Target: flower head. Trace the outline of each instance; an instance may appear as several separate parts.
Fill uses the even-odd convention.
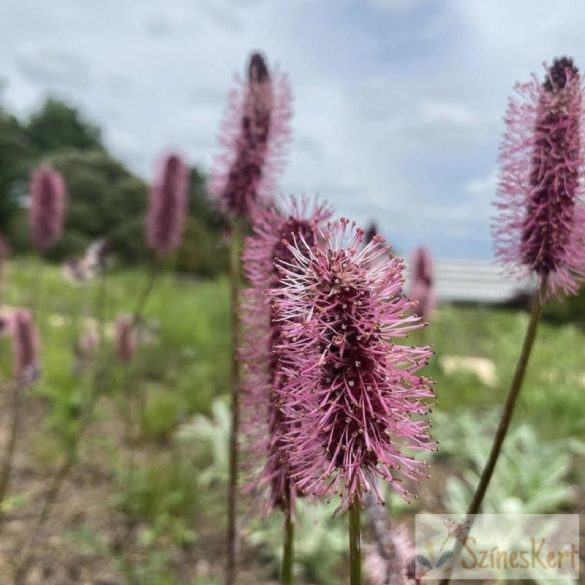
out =
[[[310,204],[306,199],[298,200],[292,197],[282,210],[272,206],[257,211],[253,226],[254,234],[246,240],[243,258],[245,272],[251,287],[243,291],[242,316],[244,335],[241,356],[246,366],[244,370],[243,399],[244,427],[254,462],[263,461],[264,465],[253,482],[255,486],[269,486],[268,508],[289,506],[294,498],[294,487],[290,479],[290,472],[283,441],[289,421],[280,405],[278,390],[284,386],[286,377],[281,368],[280,352],[277,348],[281,343],[281,324],[276,318],[271,300],[266,294],[268,288],[279,288],[281,275],[277,267],[278,262],[290,263],[293,258],[285,239],[302,238],[309,243],[313,242],[316,227],[330,217],[331,213],[327,206],[318,203]]]
[[[419,247],[414,252],[411,259],[411,278],[409,295],[412,300],[416,302],[415,313],[428,322],[435,305],[434,274],[433,261],[429,251],[423,247]]]
[[[364,560],[364,566],[369,585],[417,585],[421,581],[416,577],[415,564],[415,556],[412,538],[405,525],[392,526],[392,531],[387,538],[389,547],[387,556],[375,546],[366,546]]]
[[[92,328],[86,328],[80,335],[74,345],[73,350],[73,370],[76,375],[81,374],[96,356],[99,348],[99,336]]]
[[[23,309],[17,309],[11,313],[9,320],[9,328],[12,336],[13,352],[13,374],[15,379],[22,385],[29,385],[36,379],[40,371],[39,352],[40,343],[37,329],[30,311]]]
[[[165,256],[175,249],[180,244],[185,216],[187,208],[188,170],[181,157],[176,154],[168,154],[162,161],[159,173],[151,190],[147,219],[147,241],[149,248],[155,252],[159,257]]]
[[[246,81],[238,81],[238,87],[230,94],[227,114],[223,122],[220,142],[223,151],[216,161],[210,179],[210,190],[223,213],[231,217],[249,217],[258,201],[271,198],[275,179],[283,165],[283,156],[290,136],[289,124],[291,113],[291,92],[286,78],[277,71],[271,73],[262,55],[255,53],[251,56]]]
[[[65,208],[65,184],[61,174],[48,166],[41,166],[33,171],[30,184],[30,203],[29,218],[32,240],[38,251],[43,252],[55,244],[62,234]]]
[[[405,525],[393,523],[387,511],[377,506],[374,497],[368,496],[365,501],[369,531],[373,538],[373,543],[365,548],[364,563],[369,585],[416,585],[420,582],[416,577],[414,539]]]
[[[510,270],[522,273],[535,273],[547,296],[563,293],[575,293],[585,273],[585,225],[583,221],[583,187],[580,181],[584,166],[583,137],[582,87],[579,73],[572,60],[564,57],[555,60],[548,70],[543,84],[535,78],[530,82],[516,85],[516,96],[510,100],[505,120],[507,128],[501,147],[500,156],[501,166],[496,204],[498,215],[494,219],[492,228],[497,256]]]
[[[123,363],[129,363],[133,358],[136,348],[136,339],[133,318],[128,315],[123,314],[118,316],[116,321],[115,340],[116,354],[119,361]]]
[[[280,351],[287,383],[279,392],[285,414],[294,422],[288,425],[286,443],[293,479],[299,492],[330,496],[336,492],[340,497],[339,509],[344,509],[355,502],[361,503],[364,492],[372,492],[380,503],[384,501],[377,485],[377,477],[388,481],[397,492],[408,498],[409,492],[402,479],[418,480],[425,475],[427,465],[412,456],[412,450],[434,448],[428,433],[428,401],[433,397],[430,380],[417,374],[432,354],[431,348],[399,344],[399,340],[422,325],[418,317],[409,313],[414,304],[403,295],[402,261],[389,255],[389,247],[376,235],[370,244],[363,246],[364,233],[344,219],[316,232],[312,246],[302,237],[290,239],[288,247],[295,261],[279,263],[283,285],[270,291],[282,329]]]

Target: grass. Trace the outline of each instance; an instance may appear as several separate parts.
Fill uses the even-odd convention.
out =
[[[151,340],[142,346],[133,369],[137,374],[129,374],[147,398],[142,423],[145,434],[155,439],[167,438],[179,420],[196,412],[208,413],[212,398],[228,391],[228,320],[225,308],[227,301],[226,282],[197,282],[167,274],[160,277],[145,309],[145,317],[155,330]],[[96,328],[94,315],[99,293],[99,281],[93,281],[79,286],[67,282],[58,268],[45,265],[39,302],[39,325],[42,341],[42,378],[35,388],[35,393],[51,402],[49,425],[62,435],[67,435],[83,400],[84,382],[73,374],[74,360],[72,349],[80,328]],[[108,279],[106,287],[106,338],[113,339],[116,314],[134,312],[137,297],[145,284],[145,275],[139,271],[116,271]],[[28,305],[31,297],[31,287],[39,270],[39,263],[29,260],[11,264],[7,272],[8,285],[4,298],[4,304],[15,306]],[[1,365],[6,373],[9,367],[8,352],[4,351]],[[122,386],[123,371],[114,376],[114,385]],[[108,388],[109,393],[119,392],[121,388]]]
[[[437,380],[438,408],[448,412],[464,406],[478,410],[503,404],[528,321],[527,313],[497,309],[444,307],[439,310],[432,325],[428,328],[429,338],[437,350],[437,357],[429,367],[430,375]],[[585,342],[585,333],[574,325],[555,326],[542,322],[529,366],[514,422],[526,422],[536,427],[544,438],[558,438],[574,436],[585,436],[585,401],[581,398],[585,388],[585,367],[580,349]],[[440,358],[447,355],[484,357],[494,362],[498,382],[492,387],[481,382],[475,375],[463,371],[447,376],[440,368]]]
[[[137,517],[142,525],[137,537],[149,553],[149,571],[160,576],[150,582],[175,584],[165,543],[171,542],[180,549],[201,545],[195,527],[202,516],[221,530],[224,512],[219,503],[223,489],[218,481],[201,487],[201,453],[184,451],[176,442],[175,430],[195,415],[210,415],[214,398],[227,394],[229,382],[229,330],[226,280],[202,281],[162,274],[145,309],[149,333],[129,369],[112,362],[97,416],[108,427],[110,419],[115,419],[112,432],[92,439],[92,446],[104,452],[118,493],[103,505]],[[63,447],[74,435],[87,392],[87,380],[75,373],[72,347],[82,327],[96,327],[94,316],[99,297],[99,281],[76,286],[65,280],[59,268],[47,265],[42,267],[42,288],[37,277],[42,266],[35,260],[19,260],[9,265],[3,305],[26,306],[36,297],[42,342],[42,377],[30,392],[45,406],[42,427],[30,451],[35,463],[48,468],[62,455]],[[438,410],[443,413],[442,422],[464,410],[480,416],[503,404],[529,316],[522,312],[487,308],[442,306],[424,333],[424,340],[433,344],[437,354],[426,373],[437,380]],[[576,326],[542,324],[513,425],[527,423],[537,430],[540,438],[553,440],[585,435],[585,371],[581,350],[585,345],[585,332]],[[114,270],[107,282],[105,335],[109,344],[113,340],[115,317],[120,313],[132,313],[138,296],[145,284],[145,273],[138,270]],[[127,454],[119,449],[128,390],[140,397],[134,432],[141,442],[132,488],[125,486]],[[496,381],[489,385],[474,373],[462,370],[447,374],[440,365],[446,356],[473,356],[488,359],[495,365]],[[10,355],[6,338],[0,338],[0,373],[9,376]],[[83,525],[76,534],[79,539],[91,540],[92,529]],[[423,334],[411,342],[420,343]]]
[[[194,413],[208,413],[212,398],[228,391],[228,342],[227,287],[225,281],[197,281],[164,274],[159,280],[144,312],[156,330],[154,341],[140,349],[135,367],[140,373],[140,391],[146,394],[146,406],[142,423],[146,434],[156,439],[166,438],[180,419]],[[506,393],[527,323],[528,315],[517,311],[468,307],[441,307],[425,334],[428,341],[434,345],[437,355],[428,368],[428,374],[437,380],[438,408],[447,411],[464,406],[479,409],[501,403]],[[585,332],[573,325],[560,326],[542,324],[529,368],[519,407],[518,418],[537,426],[546,437],[585,435],[585,402],[581,399],[585,386],[585,370],[580,349],[585,346]],[[36,391],[55,403],[55,424],[75,412],[79,401],[79,380],[71,375],[73,364],[71,350],[75,335],[75,313],[90,316],[97,300],[99,283],[94,281],[81,287],[67,283],[58,268],[46,266],[43,270],[40,326],[43,339],[43,378]],[[119,313],[133,311],[136,297],[144,285],[145,277],[141,271],[116,271],[107,281],[106,333],[111,338],[115,316]],[[493,387],[485,385],[472,373],[461,371],[447,376],[440,368],[440,358],[445,355],[482,357],[494,361],[498,383]],[[9,266],[5,303],[12,305],[26,304],[39,264],[34,261],[23,261]],[[9,366],[4,356],[4,368]]]

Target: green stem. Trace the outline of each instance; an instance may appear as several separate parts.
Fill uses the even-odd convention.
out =
[[[292,585],[293,579],[294,551],[294,520],[292,510],[292,504],[289,502],[286,507],[285,511],[284,532],[283,549],[282,572],[281,581],[282,585]]]
[[[143,313],[146,306],[147,302],[150,297],[155,284],[159,275],[159,270],[160,266],[158,261],[155,259],[151,263],[145,284],[133,313],[132,322],[133,327],[139,325],[143,317]]]
[[[43,287],[45,268],[45,261],[42,256],[39,265],[35,267],[35,272],[31,279],[31,288],[29,300],[29,304],[30,310],[36,321],[40,324],[40,316],[43,293],[44,292]]]
[[[123,398],[126,402],[125,424],[124,435],[126,447],[129,451],[125,487],[127,502],[127,506],[129,506],[133,496],[134,484],[134,477],[136,469],[136,464],[135,451],[132,438],[132,432],[135,409],[135,393],[133,389],[133,385],[128,368],[124,373],[124,379],[122,383],[123,389]],[[136,526],[136,522],[131,509],[127,509],[125,521],[125,535],[123,541],[122,561],[129,584],[133,584],[137,582],[136,575],[134,570],[133,559],[134,546]]]
[[[244,229],[243,222],[237,219],[232,222],[232,230],[230,246],[230,295],[231,341],[231,399],[232,405],[231,412],[232,416],[231,423],[229,455],[228,508],[227,542],[226,585],[234,585],[236,573],[238,541],[237,534],[237,506],[238,458],[239,412],[240,377],[238,353],[240,331],[239,312],[239,300],[241,269],[241,254]]]
[[[12,382],[12,399],[11,420],[8,443],[4,455],[0,472],[0,533],[4,524],[4,515],[3,506],[5,497],[8,490],[14,456],[20,425],[22,410],[22,404],[24,388],[18,382]]]
[[[350,585],[361,585],[361,545],[360,522],[360,506],[359,502],[356,498],[349,508],[349,546],[350,568]]]
[[[520,355],[517,363],[503,410],[495,435],[490,454],[467,512],[467,520],[470,531],[473,521],[473,516],[479,512],[494,472],[504,442],[509,429],[514,410],[521,390],[532,349],[536,338],[542,310],[542,301],[545,285],[543,281],[533,300],[530,318],[524,339]],[[463,546],[462,542],[458,540],[454,549],[452,568],[459,557]],[[439,585],[448,585],[451,578],[450,574],[441,581]]]

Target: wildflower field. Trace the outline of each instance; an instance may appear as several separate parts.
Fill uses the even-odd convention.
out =
[[[130,170],[143,145],[118,135],[127,149],[128,167],[78,109],[52,96],[30,114],[0,109],[0,585],[252,585],[256,584],[445,585],[464,579],[483,583],[520,579],[536,585],[576,583],[584,559],[579,536],[585,514],[585,291],[585,87],[576,59],[561,54],[544,63],[542,72],[514,85],[503,114],[497,166],[485,180],[467,180],[462,189],[470,201],[446,207],[430,197],[423,208],[397,185],[370,177],[392,201],[390,219],[378,214],[375,199],[353,197],[352,204],[319,191],[325,174],[352,183],[350,166],[363,170],[363,160],[312,167],[316,175],[297,173],[296,193],[288,194],[281,183],[292,151],[308,158],[311,141],[294,139],[294,80],[280,64],[256,50],[247,53],[245,67],[233,77],[210,157],[209,139],[170,132],[159,146],[152,171]],[[462,127],[478,123],[466,110],[420,101],[423,126],[411,125],[414,135],[446,118]],[[477,225],[489,231],[493,267],[488,266],[486,249],[473,248]],[[455,251],[447,223],[469,216]],[[216,106],[217,93],[203,86],[188,99]],[[443,165],[439,156],[418,178],[430,181]],[[466,163],[460,156],[446,172],[462,172]],[[109,78],[124,96],[123,75]],[[205,145],[206,164],[193,154]],[[449,255],[436,257],[429,242]]]
[[[223,568],[228,435],[229,343],[228,287],[225,279],[199,280],[168,273],[163,276],[145,308],[146,334],[130,367],[114,363],[108,374],[108,382],[81,443],[75,466],[66,480],[43,531],[30,575],[30,583],[123,583],[131,562],[136,580],[146,585],[213,584],[223,582]],[[389,507],[395,520],[409,525],[414,510],[463,512],[488,450],[498,413],[493,404],[502,401],[528,317],[524,311],[440,305],[432,327],[423,332],[438,352],[427,369],[440,388],[432,417],[440,449],[432,458],[432,477],[421,484],[420,498],[411,505],[391,496]],[[585,332],[577,324],[555,325],[544,322],[505,454],[497,469],[485,510],[495,512],[525,512],[584,511],[585,415],[585,371],[576,349],[585,343]],[[10,493],[4,503],[0,572],[2,582],[8,582],[12,563],[38,512],[48,486],[77,430],[88,379],[77,371],[73,343],[83,329],[99,328],[96,313],[100,297],[100,280],[79,284],[66,279],[60,267],[45,265],[39,304],[39,327],[43,342],[42,373],[37,383],[25,391],[22,427],[23,434],[17,450]],[[331,517],[331,506],[322,505],[299,510],[296,574],[300,583],[336,584],[343,579],[347,545],[344,522]],[[242,524],[241,583],[278,583],[280,521],[277,517],[262,521],[247,513],[249,499],[241,502]],[[115,315],[133,310],[134,298],[146,279],[144,272],[118,269],[107,280],[104,326],[107,348],[114,342]],[[30,294],[30,283],[42,266],[37,259],[22,259],[6,266],[5,306],[15,306]],[[130,383],[143,402],[133,418],[130,438],[126,430]],[[11,372],[7,338],[2,338],[2,375]],[[11,395],[2,392],[2,430],[6,432]],[[131,551],[124,539],[129,517],[136,528]],[[126,472],[131,458],[136,465],[130,486]],[[471,357],[485,360],[484,369],[462,359]]]

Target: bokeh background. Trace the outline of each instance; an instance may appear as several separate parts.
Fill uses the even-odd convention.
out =
[[[322,194],[342,212],[364,223],[375,216],[382,231],[405,253],[420,242],[430,246],[437,256],[489,257],[491,248],[488,230],[489,205],[494,189],[498,140],[502,130],[501,117],[514,82],[542,72],[542,63],[564,53],[577,58],[585,52],[585,39],[582,33],[585,5],[577,0],[493,0],[364,0],[295,0],[283,3],[258,0],[172,0],[162,5],[156,1],[106,0],[99,2],[4,0],[0,8],[0,68],[3,81],[2,100],[6,107],[24,117],[39,106],[48,93],[67,100],[102,129],[104,142],[132,171],[147,177],[155,157],[164,147],[179,147],[202,171],[210,166],[225,96],[233,74],[243,70],[243,57],[253,48],[261,49],[289,73],[295,94],[295,143],[281,189],[287,193]]]
[[[585,66],[585,3],[579,0],[286,0],[99,0],[1,0],[0,5],[0,231],[7,235],[13,254],[3,275],[2,309],[36,303],[43,342],[41,379],[26,393],[23,430],[0,540],[0,582],[8,584],[13,561],[76,434],[87,390],[76,345],[80,335],[103,326],[107,343],[113,343],[115,316],[132,311],[147,271],[143,216],[157,158],[171,148],[180,151],[191,166],[188,219],[182,246],[167,265],[147,306],[140,345],[131,367],[112,363],[74,468],[67,477],[38,547],[29,578],[30,584],[161,585],[214,585],[222,582],[227,464],[229,364],[225,226],[206,194],[206,179],[215,154],[226,97],[237,74],[243,74],[250,51],[258,49],[288,74],[294,93],[293,141],[280,187],[283,194],[318,195],[365,227],[372,222],[407,259],[414,248],[424,244],[453,283],[468,282],[492,261],[489,227],[503,114],[515,82],[543,75],[543,63],[565,54]],[[410,506],[391,496],[392,521],[411,527],[414,511],[463,512],[486,456],[528,319],[524,297],[506,305],[472,291],[457,303],[442,293],[428,328],[415,342],[433,342],[437,355],[426,372],[437,380],[438,405],[432,417],[441,449],[431,460],[432,477],[420,487],[420,501]],[[585,452],[584,296],[548,305],[513,428],[484,509],[493,512],[584,512]],[[332,507],[300,506],[296,576],[298,582],[322,585],[344,583],[346,540],[344,520],[331,518]],[[65,236],[43,261],[31,254],[27,222],[29,172],[45,160],[63,173],[69,187]],[[277,583],[281,518],[262,519],[242,505],[242,585]],[[103,325],[98,322],[102,279],[74,282],[63,275],[62,263],[105,236],[112,247]],[[0,382],[10,376],[9,340],[0,337]],[[0,438],[6,443],[10,396],[1,391]],[[129,387],[140,397],[128,440],[127,418]],[[131,484],[126,476],[130,460],[136,468]],[[128,518],[133,528],[133,543],[127,545]],[[34,287],[42,267],[42,292]],[[486,278],[497,289],[493,269]]]

